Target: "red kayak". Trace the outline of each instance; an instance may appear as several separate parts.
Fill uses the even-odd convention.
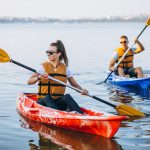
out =
[[[113,137],[118,130],[120,126],[122,120],[126,120],[128,118],[125,116],[120,116],[114,115],[104,112],[96,112],[82,108],[80,109],[84,112],[84,116],[83,114],[76,114],[71,112],[63,111],[58,110],[47,107],[42,106],[36,103],[37,99],[37,95],[35,94],[26,94],[22,93],[18,95],[17,104],[17,109],[19,113],[28,118],[32,120],[46,124],[63,128],[73,130],[99,135],[109,138]]]

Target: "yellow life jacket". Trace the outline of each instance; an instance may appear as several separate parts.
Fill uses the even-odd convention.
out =
[[[55,99],[59,98],[63,96],[65,92],[65,88],[66,88],[65,86],[59,83],[52,80],[47,79],[43,78],[41,78],[40,82],[39,80],[38,89],[38,98],[42,98],[46,96],[44,95],[50,94],[53,99]],[[60,63],[58,67],[55,70],[52,66],[51,63],[47,62],[45,62],[41,65],[43,65],[44,71],[48,73],[48,74],[54,78],[59,80],[65,83],[67,83],[66,70],[66,65],[62,63]]]
[[[121,67],[125,69],[128,69],[133,67],[133,58],[134,54],[132,50],[129,50],[127,54],[126,54],[124,58],[120,63],[118,66],[119,67]],[[124,49],[120,48],[117,48],[116,50],[118,54],[118,58],[117,63],[118,63],[120,59],[121,59],[125,52]]]

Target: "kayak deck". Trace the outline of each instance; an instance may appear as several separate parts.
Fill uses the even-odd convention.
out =
[[[71,112],[63,111],[58,110],[42,106],[36,103],[37,97],[37,95],[29,94],[25,94],[21,93],[18,97],[17,102],[17,109],[19,113],[28,118],[32,120],[50,125],[73,130],[95,134],[103,136],[109,138],[113,137],[119,128],[122,120],[124,120],[128,118],[125,116],[120,116],[114,115],[104,112],[95,112],[81,107],[82,111],[86,114],[76,114]]]

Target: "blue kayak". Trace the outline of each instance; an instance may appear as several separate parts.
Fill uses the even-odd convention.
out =
[[[113,74],[108,78],[108,82],[122,86],[129,86],[137,88],[141,88],[146,89],[149,87],[150,87],[150,77],[147,76],[143,78],[127,78],[123,77]]]

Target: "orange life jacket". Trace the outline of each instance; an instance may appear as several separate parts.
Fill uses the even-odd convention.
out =
[[[42,98],[46,96],[44,95],[50,94],[53,99],[55,99],[59,98],[63,96],[65,92],[65,88],[66,88],[65,86],[59,83],[52,80],[46,79],[42,77],[42,78],[39,82],[38,87],[39,85],[38,90],[38,98]],[[43,65],[44,71],[48,73],[48,74],[54,78],[55,78],[65,83],[67,83],[66,70],[66,65],[62,63],[60,63],[58,67],[55,70],[52,66],[50,62],[45,62],[41,65]]]
[[[133,66],[133,58],[134,54],[132,50],[129,50],[127,54],[126,54],[124,58],[120,63],[118,66],[119,67],[126,68],[126,69],[134,67]],[[118,58],[117,63],[118,63],[120,59],[121,59],[125,52],[124,49],[120,48],[117,48],[116,50],[118,54]]]

